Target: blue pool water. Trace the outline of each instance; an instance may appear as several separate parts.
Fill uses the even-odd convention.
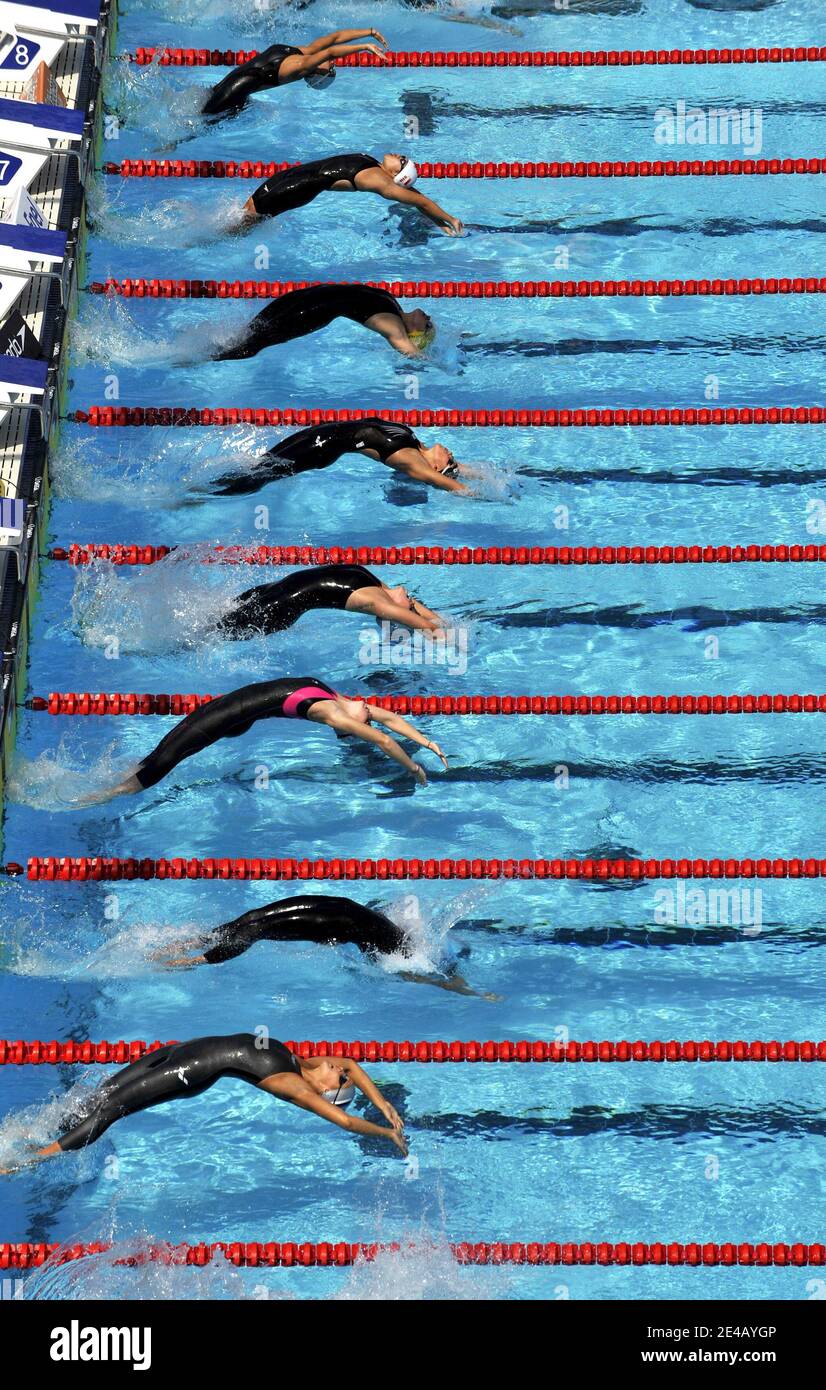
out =
[[[825,610],[817,567],[393,570],[431,607],[450,613],[468,632],[467,670],[364,662],[361,622],[343,615],[310,614],[289,634],[239,645],[216,641],[213,618],[232,595],[272,574],[199,563],[214,542],[488,544],[794,543],[816,540],[826,472],[817,428],[441,432],[459,457],[485,465],[481,497],[472,502],[418,489],[353,460],[248,497],[202,500],[198,484],[278,438],[275,430],[93,430],[67,425],[54,466],[53,541],[188,542],[191,554],[139,571],[47,565],[31,655],[31,689],[220,691],[279,674],[312,672],[348,690],[418,693],[821,691]],[[435,1243],[436,1254],[390,1258],[360,1272],[121,1271],[105,1260],[29,1280],[28,1294],[377,1297],[810,1298],[819,1290],[806,1271],[459,1270],[444,1253],[447,1240],[817,1240],[823,1237],[823,1081],[818,1067],[379,1067],[373,1073],[408,1121],[412,1167],[370,1140],[351,1141],[240,1083],[226,1081],[189,1107],[171,1106],[131,1118],[90,1149],[0,1183],[0,1235],[6,1240],[396,1239]],[[169,975],[152,960],[159,947],[280,895],[277,885],[206,883],[54,887],[4,882],[0,1030],[7,1037],[173,1038],[268,1027],[279,1037],[467,1038],[822,1037],[824,911],[820,884],[767,882],[741,924],[663,922],[655,885],[490,884],[352,885],[351,895],[415,924],[417,982],[346,949],[263,945],[225,966]],[[59,720],[23,713],[4,854],[370,856],[819,855],[826,780],[818,717],[569,721],[484,718],[422,721],[451,757],[423,791],[370,757],[336,747],[322,729],[261,726],[240,742],[219,744],[140,798],[78,811],[70,796],[136,762],[169,726],[164,720]],[[412,368],[347,323],[244,363],[179,366],[182,356],[251,316],[257,305],[106,302],[87,296],[73,337],[73,410],[116,398],[121,404],[391,406],[822,404],[823,336],[819,299],[440,304],[435,359]],[[328,199],[242,240],[216,236],[220,219],[253,185],[100,179],[89,277],[503,279],[820,274],[821,179],[444,183],[429,190],[469,226],[456,241],[366,199]],[[823,104],[817,69],[341,73],[334,92],[260,96],[239,119],[205,132],[194,124],[192,91],[209,73],[115,70],[106,100],[123,122],[105,155],[302,159],[337,149],[409,147],[416,158],[654,158],[653,110],[677,103],[762,108],[764,156],[819,154]],[[688,46],[816,42],[811,3],[716,9],[677,0],[606,0],[605,5],[466,7],[499,29],[383,4],[378,21],[395,48]],[[227,3],[143,3],[121,19],[120,51],[146,44],[253,47],[358,22],[351,9],[323,3],[295,14]],[[26,1068],[4,1074],[0,1166],[30,1133],[43,1142],[101,1070]],[[474,994],[438,988],[457,969]],[[697,158],[741,153],[695,146]]]

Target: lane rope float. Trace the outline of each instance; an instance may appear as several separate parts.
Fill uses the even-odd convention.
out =
[[[777,545],[753,543],[715,546],[682,544],[639,546],[490,546],[486,547],[394,546],[216,546],[196,554],[199,562],[259,566],[315,566],[329,564],[354,564],[374,566],[531,565],[563,566],[693,564],[788,563],[821,563],[826,561],[826,545],[806,544]],[[152,565],[175,553],[178,558],[190,558],[185,548],[125,543],[72,544],[68,548],[56,547],[46,553],[46,558],[79,567],[98,560],[117,566]]]
[[[529,716],[676,715],[807,714],[826,713],[826,694],[782,694],[563,695],[378,695],[367,693],[348,696],[402,716]],[[86,717],[93,716],[186,716],[219,697],[213,694],[182,693],[88,692],[51,692],[47,697],[33,696],[24,701],[27,710],[58,716]]]
[[[820,1267],[826,1264],[826,1245],[797,1242],[569,1242],[486,1242],[468,1241],[448,1243],[453,1258],[461,1265],[596,1266],[708,1267],[713,1266],[764,1267]],[[151,1246],[113,1257],[114,1266],[138,1267],[150,1263],[205,1267],[221,1257],[236,1267],[334,1268],[375,1261],[381,1255],[441,1250],[435,1244],[388,1242],[221,1242]],[[109,1252],[113,1247],[107,1242],[67,1245],[46,1242],[28,1243],[0,1242],[0,1270],[37,1268],[50,1260],[57,1265]]]
[[[358,282],[387,291],[397,298],[449,298],[470,299],[535,298],[716,297],[821,294],[826,293],[826,277],[743,277],[723,279],[691,279],[508,281],[364,281]],[[356,282],[311,280],[275,281],[192,279],[157,279],[137,277],[92,282],[86,287],[89,293],[127,298],[181,299],[272,299],[313,286]]]
[[[587,407],[491,409],[437,409],[371,410],[360,408],[262,408],[167,406],[93,406],[67,413],[66,420],[95,427],[139,427],[174,426],[224,427],[244,424],[259,427],[297,426],[301,427],[331,423],[349,423],[371,418],[422,428],[543,428],[640,426],[809,425],[826,423],[826,405],[695,407]]]
[[[30,856],[24,865],[13,861],[0,866],[0,874],[12,877],[26,876],[29,881],[61,883],[72,882],[221,880],[248,881],[373,881],[558,880],[592,882],[666,880],[811,879],[826,878],[826,859],[769,857],[730,858],[720,857],[625,859],[591,858],[355,859],[318,859],[222,857],[183,857],[156,858],[81,856]]]
[[[422,1064],[477,1063],[483,1064],[668,1063],[826,1063],[826,1040],[718,1040],[661,1040],[647,1041],[622,1039],[617,1041],[593,1040],[561,1042],[521,1040],[485,1041],[376,1041],[285,1041],[285,1046],[301,1058],[350,1056],[358,1062]],[[109,1041],[0,1040],[0,1065],[57,1065],[126,1064],[160,1048],[173,1046],[175,1042]]]

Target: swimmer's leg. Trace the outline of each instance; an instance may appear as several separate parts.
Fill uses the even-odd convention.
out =
[[[186,1062],[198,1060],[204,1040],[199,1039],[154,1050],[118,1073],[100,1088],[95,1107],[90,1115],[59,1138],[57,1144],[62,1151],[75,1150],[95,1142],[118,1119],[173,1100],[195,1096],[212,1084],[214,1077],[190,1080],[186,1073]]]
[[[253,727],[255,720],[235,720],[222,725],[220,716],[227,707],[226,703],[218,710],[219,700],[208,703],[188,716],[166,736],[140,765],[135,775],[122,785],[132,790],[146,789],[158,783],[181,762],[210,746],[220,738],[241,736]],[[225,702],[232,697],[223,697]]]
[[[265,909],[254,909],[219,927],[211,934],[204,951],[204,961],[209,964],[223,963],[241,955],[260,940],[266,938],[273,914]]]
[[[296,315],[290,323],[283,307],[283,301],[275,300],[263,307],[236,339],[210,354],[212,360],[219,361],[249,359],[268,347],[283,343],[310,330],[301,328],[300,316]]]
[[[200,489],[214,495],[238,495],[251,493],[259,490],[271,482],[300,475],[305,472],[319,470],[335,460],[324,456],[320,459],[311,457],[306,453],[301,457],[291,457],[287,454],[278,452],[281,446],[276,446],[273,450],[266,452],[257,459],[252,468],[239,474],[225,474]]]
[[[261,216],[256,210],[252,198],[249,198],[239,212],[233,214],[223,229],[225,235],[232,236],[239,236],[244,234],[262,220]]]
[[[198,955],[187,957],[175,957],[171,954],[173,949],[181,950],[180,944],[176,947],[170,949],[169,954],[162,951],[158,951],[152,954],[150,958],[166,969],[187,969],[206,963],[205,955]]]
[[[253,910],[210,931],[206,936],[199,938],[197,944],[204,946],[202,953],[191,957],[176,957],[164,959],[161,952],[155,956],[168,968],[188,968],[201,964],[218,964],[236,958],[244,953],[253,945],[266,936],[271,914],[267,910]],[[188,945],[196,945],[195,941],[179,943],[170,948],[170,953]]]
[[[117,1120],[134,1108],[141,1108],[129,1105],[130,1093],[134,1094],[135,1087],[143,1084],[147,1073],[164,1066],[172,1049],[167,1047],[154,1051],[119,1071],[102,1083],[96,1094],[94,1108],[88,1116],[65,1132],[58,1140],[36,1151],[19,1166],[27,1166],[63,1152],[76,1150],[94,1142]],[[9,1173],[17,1169],[7,1169],[0,1172]]]

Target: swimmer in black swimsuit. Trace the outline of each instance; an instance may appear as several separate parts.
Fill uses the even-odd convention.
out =
[[[325,191],[375,193],[388,200],[415,207],[449,235],[460,235],[463,229],[461,222],[441,208],[438,204],[411,188],[417,177],[416,165],[403,154],[385,154],[380,163],[372,156],[358,153],[335,155],[298,165],[276,174],[259,187],[246,202],[235,229],[243,232],[266,217],[276,217],[287,211],[307,205]]]
[[[208,702],[180,721],[139,765],[135,772],[115,787],[86,796],[77,804],[86,805],[96,804],[119,795],[132,794],[155,785],[170,773],[179,763],[225,737],[237,737],[249,731],[258,720],[270,718],[298,718],[328,725],[340,737],[354,736],[373,744],[412,774],[421,785],[426,785],[427,777],[423,769],[407,755],[387,729],[434,752],[447,769],[447,760],[438,745],[425,737],[408,721],[358,699],[347,699],[315,677],[278,679],[249,685]]]
[[[199,1096],[224,1077],[238,1078],[294,1105],[311,1112],[352,1133],[382,1137],[395,1144],[404,1156],[407,1152],[403,1121],[360,1066],[349,1057],[301,1059],[289,1051],[282,1042],[248,1033],[225,1036],[202,1037],[165,1046],[148,1053],[103,1082],[96,1092],[90,1113],[56,1141],[30,1156],[35,1161],[92,1144],[117,1120],[160,1104]],[[355,1096],[359,1089],[388,1121],[388,1128],[344,1112]]]
[[[249,911],[201,936],[157,951],[153,957],[167,969],[221,964],[239,957],[259,942],[311,942],[323,945],[355,944],[363,954],[374,958],[380,955],[412,955],[410,939],[406,931],[380,912],[342,896],[307,894],[280,900]],[[452,964],[439,975],[401,971],[400,978],[411,982],[432,985],[452,993],[470,995],[477,994]],[[200,947],[198,955],[180,956],[181,950]],[[485,1000],[495,1000],[497,996],[484,993]]]
[[[211,90],[202,108],[202,114],[211,117],[234,115],[241,111],[254,93],[285,85],[303,79],[315,89],[328,87],[335,77],[335,59],[359,52],[369,52],[382,59],[388,43],[376,29],[354,29],[338,31],[321,37],[306,45],[296,46],[274,44],[245,63],[235,68]]]
[[[225,475],[199,488],[215,495],[235,495],[257,491],[272,481],[327,467],[348,452],[364,455],[379,461],[417,481],[426,483],[441,490],[467,494],[469,489],[456,478],[475,475],[458,463],[449,449],[442,445],[424,446],[407,426],[383,421],[376,416],[355,422],[322,424],[299,431],[256,458],[252,468],[242,473]]]
[[[407,357],[418,357],[435,337],[435,327],[431,318],[421,308],[406,312],[389,292],[364,284],[334,283],[315,285],[291,291],[268,303],[251,321],[236,340],[210,354],[214,361],[249,359],[267,348],[294,340],[322,329],[338,318],[348,318],[385,338],[395,350]]]
[[[336,609],[370,615],[376,619],[445,636],[440,617],[412,599],[403,586],[389,587],[368,570],[360,566],[339,564],[299,570],[276,582],[256,586],[239,594],[232,609],[219,621],[222,635],[237,640],[264,634],[268,635],[289,629],[305,612],[321,609]]]
[[[312,941],[321,946],[354,945],[366,956],[397,955],[409,957],[414,953],[408,932],[380,912],[347,898],[310,892],[298,898],[282,898],[280,902],[269,902],[188,941],[179,941],[153,952],[152,958],[167,970],[188,969],[198,965],[218,965],[242,955],[260,941]],[[400,970],[398,978],[414,984],[429,984],[452,994],[466,994],[493,1001],[500,998],[495,994],[477,994],[452,963],[438,974]],[[182,956],[181,951],[198,947],[197,955]]]
[[[252,910],[212,931],[205,939],[201,954],[183,959],[166,960],[168,966],[224,963],[243,954],[259,941],[299,942],[316,942],[324,944],[355,944],[365,955],[408,953],[406,933],[384,915],[342,896],[303,895],[284,899]]]

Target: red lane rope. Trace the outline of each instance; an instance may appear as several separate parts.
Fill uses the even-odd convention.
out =
[[[820,1267],[826,1264],[826,1245],[797,1242],[743,1242],[739,1243],[689,1242],[481,1242],[450,1242],[450,1252],[461,1265],[599,1266],[657,1266]],[[204,1267],[220,1256],[236,1267],[347,1267],[359,1262],[372,1262],[382,1254],[437,1249],[420,1243],[278,1242],[216,1242],[208,1243],[153,1246],[114,1258],[115,1265],[135,1267],[150,1263]],[[107,1241],[65,1246],[55,1243],[0,1243],[0,1269],[32,1270],[51,1258],[59,1265],[109,1251],[112,1247]]]
[[[826,61],[826,47],[800,46],[790,47],[673,49],[669,50],[481,51],[391,51],[378,58],[369,53],[353,54],[336,60],[336,66],[367,68],[424,68],[604,67],[753,64]],[[211,67],[235,67],[257,56],[257,50],[228,50],[162,47],[139,47],[135,52],[123,55],[131,62],[142,67],[156,62],[162,66]]]
[[[148,858],[31,856],[25,867],[15,862],[0,866],[0,873],[12,876],[26,875],[30,881],[83,882],[126,880],[192,880],[197,879],[299,881],[500,880],[526,880],[641,881],[651,879],[826,879],[826,858],[732,858],[596,859],[592,858],[516,859],[330,859],[195,857]]]
[[[617,161],[505,161],[493,162],[447,161],[418,162],[419,177],[452,180],[511,179],[629,178],[709,176],[749,176],[826,174],[826,158],[797,156],[771,159],[639,160]],[[210,178],[267,179],[298,165],[301,161],[271,161],[126,159],[120,162],[106,162],[102,167],[104,174],[130,178]]]
[[[399,715],[472,716],[717,715],[826,713],[826,694],[765,694],[579,695],[389,695],[358,694],[350,697]],[[48,697],[32,696],[24,702],[27,709],[56,716],[185,716],[219,697],[212,694],[181,693],[87,692],[51,692]]]
[[[359,408],[318,409],[308,408],[263,408],[156,406],[96,406],[68,413],[67,420],[96,427],[208,426],[219,427],[242,425],[261,427],[295,426],[301,427],[340,422],[356,422],[369,417],[420,428],[493,428],[661,426],[785,425],[826,423],[826,407],[819,405],[731,407],[637,407],[589,408],[431,409],[370,410]]]
[[[622,1039],[618,1041],[593,1040],[561,1042],[523,1040],[415,1041],[286,1041],[287,1048],[303,1058],[322,1056],[347,1057],[370,1063],[442,1064],[455,1063],[507,1064],[644,1063],[826,1063],[826,1041],[807,1040],[666,1040],[647,1041]],[[174,1043],[134,1041],[34,1041],[0,1039],[0,1065],[120,1064],[135,1061],[147,1053]]]
[[[826,293],[826,277],[693,279],[510,281],[359,281],[389,292],[397,298],[463,298],[476,299],[527,298],[700,297],[820,294]],[[124,278],[89,283],[89,293],[134,298],[184,299],[275,299],[299,289],[322,284],[353,283],[338,281],[279,281]]]
[[[559,566],[762,563],[820,563],[826,561],[826,545],[806,544],[779,545],[761,544],[706,546],[677,544],[658,546],[588,546],[562,547],[518,546],[474,547],[378,546],[322,547],[298,546],[216,547],[198,556],[202,563],[242,564],[252,566],[312,566],[341,563],[377,566],[450,565],[540,565]],[[90,543],[50,549],[46,558],[78,567],[99,559],[117,566],[152,565],[174,552],[186,559],[187,552],[176,547],[127,544]]]

